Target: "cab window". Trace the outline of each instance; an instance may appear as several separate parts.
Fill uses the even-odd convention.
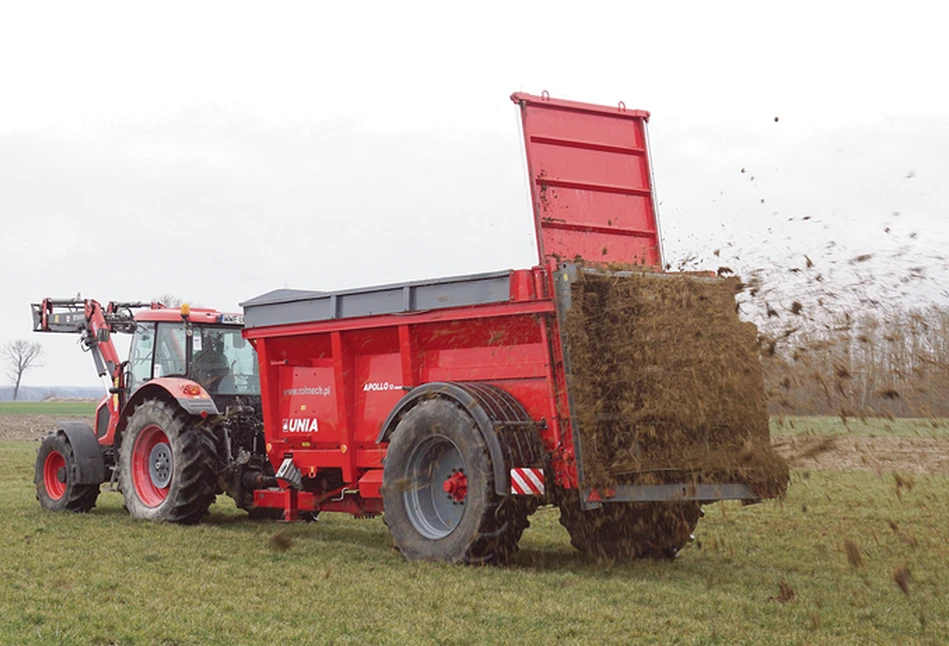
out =
[[[128,392],[132,392],[151,378],[152,370],[152,358],[155,336],[155,323],[138,323],[133,336],[130,353]]]
[[[259,394],[259,380],[256,355],[251,345],[243,339],[240,328],[209,327],[194,328],[192,351],[192,371],[195,379],[211,394]]]
[[[186,359],[186,340],[185,331],[181,323],[158,323],[155,350],[155,358],[153,376],[157,378],[177,375],[184,376],[187,370]]]

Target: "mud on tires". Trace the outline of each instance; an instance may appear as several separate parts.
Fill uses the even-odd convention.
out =
[[[404,415],[392,435],[384,463],[384,519],[398,548],[407,560],[427,560],[484,565],[506,563],[517,550],[517,543],[529,523],[527,519],[536,503],[496,495],[492,465],[486,444],[474,421],[460,406],[446,399],[433,399],[419,404]],[[446,490],[446,481],[455,481],[453,492]]]
[[[643,558],[658,559],[675,558],[679,552],[690,540],[702,512],[700,506],[695,502],[603,503],[599,509],[582,511],[577,492],[566,492],[558,502],[561,513],[560,522],[568,531],[573,547],[593,558],[616,560],[631,560]]]
[[[119,481],[126,508],[132,517],[145,520],[190,524],[198,523],[207,513],[216,496],[215,446],[212,436],[197,425],[191,417],[167,403],[153,399],[146,401],[133,412],[123,435],[119,455]]]
[[[58,431],[44,438],[39,448],[35,465],[34,481],[36,488],[36,497],[43,509],[51,511],[66,511],[80,513],[88,512],[95,506],[100,490],[100,484],[75,484],[78,477],[78,470],[71,445],[64,431]]]

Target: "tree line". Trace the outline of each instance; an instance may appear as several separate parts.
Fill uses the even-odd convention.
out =
[[[772,414],[811,415],[834,415],[864,417],[949,417],[949,308],[931,306],[925,308],[836,315],[824,321],[800,322],[797,327],[769,328],[766,323],[761,326],[762,361]]]

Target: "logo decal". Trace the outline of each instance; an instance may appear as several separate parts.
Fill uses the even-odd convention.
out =
[[[288,388],[283,390],[283,396],[296,396],[307,395],[330,396],[330,386],[317,386],[315,387],[306,387]]]
[[[318,422],[317,418],[284,418],[282,424],[282,429],[284,433],[314,433],[318,432]]]
[[[364,385],[363,392],[380,391],[388,391],[401,390],[402,386],[386,382],[368,382]]]

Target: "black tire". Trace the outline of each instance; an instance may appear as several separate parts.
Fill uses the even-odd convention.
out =
[[[581,510],[579,497],[575,491],[565,492],[558,504],[561,511],[560,522],[568,531],[573,547],[587,555],[598,559],[631,560],[643,558],[658,559],[675,558],[679,552],[691,539],[701,513],[700,505],[692,502],[604,503],[598,509],[586,511]]]
[[[100,489],[100,484],[75,484],[78,477],[78,470],[71,445],[65,433],[60,430],[45,437],[39,448],[35,465],[34,481],[36,488],[36,497],[43,509],[51,511],[65,511],[79,513],[86,513],[95,506]]]
[[[496,495],[492,465],[486,444],[473,419],[461,407],[446,399],[434,399],[420,403],[405,414],[392,434],[384,463],[383,483],[384,517],[397,547],[407,560],[424,560],[485,565],[506,563],[517,550],[517,544],[528,523],[527,517],[536,504]],[[460,477],[455,474],[463,474],[467,487],[465,495],[447,493],[442,487],[446,480]]]
[[[147,400],[134,411],[123,434],[119,457],[119,481],[126,508],[132,517],[145,520],[190,524],[198,523],[207,513],[216,496],[215,444],[211,435],[197,424],[194,419],[173,405],[153,399]]]

